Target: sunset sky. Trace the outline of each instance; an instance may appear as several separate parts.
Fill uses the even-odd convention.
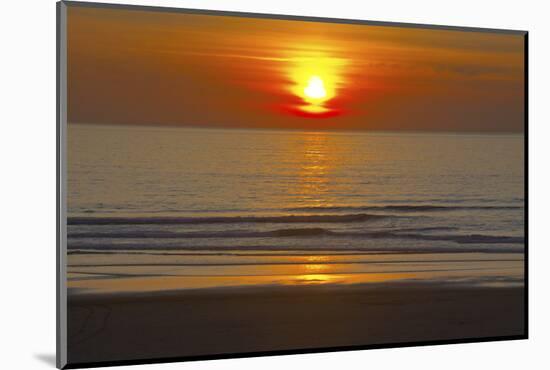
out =
[[[330,129],[522,132],[524,123],[524,38],[522,34],[506,34],[283,20],[68,6],[68,113],[70,123],[138,124],[211,127],[288,128],[320,130]]]

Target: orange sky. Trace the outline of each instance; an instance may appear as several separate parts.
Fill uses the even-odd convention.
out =
[[[462,131],[522,132],[524,123],[524,77],[523,35],[343,24],[114,9],[91,8],[72,5],[68,9],[68,106],[69,122],[131,124],[189,125],[207,127],[247,127],[268,128]],[[312,75],[319,76],[327,95],[321,103],[308,102],[304,92]]]

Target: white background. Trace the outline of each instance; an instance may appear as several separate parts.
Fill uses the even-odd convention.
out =
[[[0,224],[1,228],[0,263],[2,296],[0,333],[1,343],[0,367],[7,369],[30,369],[53,368],[55,349],[55,141],[55,0],[10,0],[2,3],[0,62],[1,66],[0,93],[1,130],[0,134],[1,182]],[[522,341],[437,346],[228,360],[135,366],[134,369],[200,369],[237,370],[294,368],[335,369],[462,369],[496,369],[547,368],[550,346],[548,269],[550,261],[547,224],[549,177],[548,153],[549,127],[549,67],[550,24],[544,1],[467,0],[453,1],[430,0],[335,1],[277,0],[130,1],[126,3],[167,6],[404,22],[530,30],[529,66],[530,154],[530,340]]]

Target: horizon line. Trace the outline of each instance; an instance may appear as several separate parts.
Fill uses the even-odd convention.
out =
[[[113,126],[117,127],[124,126],[139,127],[158,128],[193,129],[216,130],[232,130],[265,131],[285,131],[308,132],[348,133],[357,133],[362,134],[375,133],[398,134],[431,134],[454,135],[483,135],[485,136],[494,135],[525,136],[525,130],[519,131],[466,131],[444,130],[424,130],[420,129],[414,130],[410,130],[388,129],[390,130],[350,128],[346,129],[317,128],[313,129],[301,128],[273,127],[228,126],[208,126],[188,124],[138,123],[124,123],[100,122],[68,121],[66,126],[73,125],[104,126]]]

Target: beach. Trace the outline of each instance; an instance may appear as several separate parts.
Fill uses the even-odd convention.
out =
[[[245,288],[206,289],[138,294],[73,295],[69,297],[68,312],[69,363],[74,364],[90,362],[232,354],[269,351],[319,349],[323,348],[395,344],[399,343],[510,336],[521,336],[525,333],[523,287],[475,287],[446,284],[409,282],[397,284],[364,284],[345,286],[305,286],[283,287],[269,286]]]
[[[522,135],[473,135],[333,132],[109,126],[71,124],[69,136],[70,161],[67,230],[68,358],[70,364],[111,361],[225,355],[280,351],[391,345],[414,343],[524,337],[525,266],[523,156]]]

